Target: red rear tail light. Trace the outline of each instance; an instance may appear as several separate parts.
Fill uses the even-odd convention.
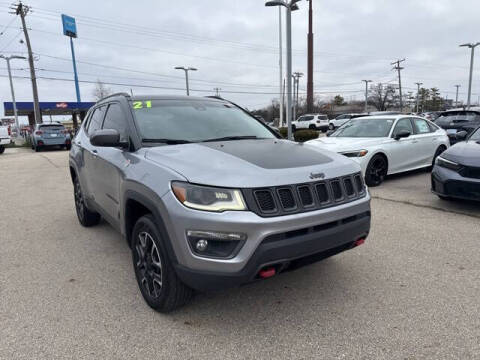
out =
[[[44,133],[41,131],[36,131],[35,134],[37,135],[41,135]]]
[[[11,136],[11,128],[12,127],[8,126],[8,135]]]

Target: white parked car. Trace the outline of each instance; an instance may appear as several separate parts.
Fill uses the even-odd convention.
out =
[[[0,126],[0,154],[2,154],[5,150],[5,145],[7,145],[11,143],[11,133],[10,126]]]
[[[320,130],[324,132],[328,130],[329,121],[328,120],[328,116],[324,114],[308,114],[300,116],[296,121],[292,121],[292,130],[294,131],[298,129],[307,129]]]
[[[431,122],[419,117],[402,115],[383,115],[362,117],[346,123],[329,136],[308,141],[306,144],[343,154],[360,164],[368,186],[376,186],[383,182],[384,178],[388,175],[432,166],[437,156],[450,146],[449,140],[446,131]]]
[[[336,117],[336,118],[329,121],[329,130],[333,130],[341,126],[350,120],[354,118],[363,117],[363,116],[367,116],[367,114],[355,114],[351,113],[353,114],[343,114]]]

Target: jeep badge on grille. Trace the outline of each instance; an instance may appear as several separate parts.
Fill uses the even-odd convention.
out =
[[[321,179],[325,178],[325,174],[323,173],[312,173],[314,172],[310,173],[309,178],[312,179]]]

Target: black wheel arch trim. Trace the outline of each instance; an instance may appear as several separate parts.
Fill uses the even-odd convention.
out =
[[[164,205],[159,196],[152,191],[142,185],[137,183],[136,186],[142,186],[143,190],[149,193],[150,197],[132,189],[125,190],[123,201],[123,220],[121,226],[121,231],[125,237],[128,244],[131,248],[131,234],[128,233],[127,224],[127,204],[129,200],[134,200],[149,210],[154,218],[159,231],[163,238],[165,247],[167,251],[167,255],[172,263],[177,264],[178,262],[171,242],[172,240],[168,232],[163,218],[158,208],[158,204],[160,204]],[[157,205],[152,198],[157,200]]]

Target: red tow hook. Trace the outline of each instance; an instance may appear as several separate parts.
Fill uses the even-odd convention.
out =
[[[259,278],[260,277],[264,279],[269,278],[275,275],[276,273],[276,271],[274,267],[269,267],[271,268],[268,268],[260,270],[259,274]]]
[[[354,242],[354,246],[357,247],[355,246],[359,246],[365,243],[366,238],[361,238],[359,239]]]

